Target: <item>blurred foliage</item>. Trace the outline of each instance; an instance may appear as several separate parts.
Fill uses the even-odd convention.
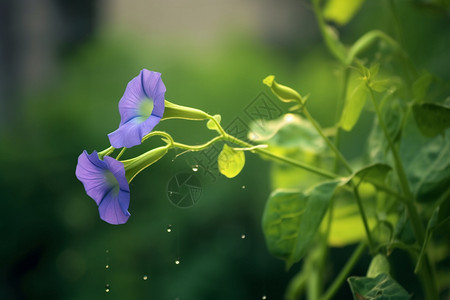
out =
[[[282,166],[271,166],[250,155],[246,155],[246,166],[233,181],[221,177],[214,181],[200,169],[198,173],[203,189],[199,204],[189,209],[177,209],[167,200],[165,187],[172,176],[179,172],[191,172],[190,153],[176,158],[173,152],[133,181],[130,208],[132,216],[126,225],[114,227],[99,220],[96,205],[84,192],[74,173],[77,158],[84,148],[90,152],[101,145],[106,148],[108,144],[106,133],[115,130],[119,122],[117,105],[128,81],[144,68],[161,72],[167,91],[166,98],[176,103],[203,109],[209,113],[222,115],[222,124],[228,124],[243,114],[244,109],[264,88],[260,81],[268,74],[275,73],[290,86],[296,86],[304,94],[311,93],[315,100],[308,103],[310,110],[325,127],[334,125],[336,98],[341,75],[318,37],[312,44],[298,46],[295,63],[287,50],[260,42],[252,35],[228,33],[207,45],[195,44],[166,37],[148,40],[140,37],[101,33],[60,60],[59,72],[50,85],[39,91],[22,91],[20,119],[0,131],[0,183],[4,215],[0,224],[4,238],[0,252],[1,278],[0,299],[101,299],[107,297],[111,299],[260,299],[264,294],[269,299],[280,299],[295,271],[285,272],[283,263],[269,255],[263,238],[260,222],[270,185],[292,184],[299,179],[314,180],[302,173],[294,173]],[[417,1],[400,1],[403,5],[398,12],[404,31],[392,22],[388,1],[366,1],[343,30],[342,40],[351,41],[375,25],[398,35],[414,61],[445,81],[450,79],[448,68],[449,23],[447,1]],[[351,136],[342,134],[342,150],[349,158],[357,157],[364,149],[372,119],[363,111]],[[197,124],[174,121],[158,125],[159,129],[169,131],[177,141],[202,143],[212,135]],[[352,249],[346,248],[331,250],[330,278],[335,275]],[[438,244],[430,250],[432,256],[444,265],[449,263],[445,247]],[[307,162],[329,163],[329,157],[319,158],[311,153],[303,156]],[[360,226],[356,221],[350,225],[357,240]],[[435,236],[445,236],[448,225],[435,230]],[[273,168],[274,178],[286,178],[269,182],[269,168]],[[341,214],[352,214],[355,207],[344,208]],[[355,272],[364,275],[366,261]],[[363,200],[369,201],[373,195],[369,188]],[[413,148],[404,159],[415,156]],[[439,279],[445,284],[448,272]],[[350,291],[343,291],[341,296],[348,297]],[[427,191],[422,189],[416,192],[426,195]],[[111,292],[105,292],[107,283]],[[171,223],[171,233],[166,231]],[[173,263],[180,258],[180,265]],[[430,93],[443,94],[435,90]]]

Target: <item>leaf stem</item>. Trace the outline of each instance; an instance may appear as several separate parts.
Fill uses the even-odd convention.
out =
[[[354,193],[356,200],[361,216],[366,233],[368,241],[371,254],[375,254],[375,246],[370,229],[368,224],[367,217],[365,213],[360,195],[359,196],[358,186],[354,185],[353,188]]]
[[[303,112],[304,114],[314,127],[319,134],[323,139],[331,150],[335,153],[336,157],[341,161],[349,173],[353,173],[352,169],[349,163],[342,154],[336,147],[328,138],[324,133],[321,127],[320,126],[311,115],[307,109],[308,108],[304,107]]]
[[[327,144],[331,150],[335,153],[337,159],[341,161],[349,173],[354,173],[349,163],[342,154],[336,147],[327,137],[323,132],[320,126],[310,114],[305,106],[303,112],[307,118],[311,123],[319,134]],[[371,252],[372,253],[374,252],[375,246],[370,230],[368,223],[367,218],[359,193],[357,189],[358,185],[354,184],[353,180],[349,183],[353,186],[353,190],[355,197],[365,229]]]
[[[332,299],[335,294],[336,294],[340,287],[346,279],[348,275],[364,252],[366,246],[367,245],[363,242],[358,245],[358,246],[353,253],[339,274],[327,290],[325,294],[322,296],[321,300],[327,300]]]
[[[338,175],[327,171],[322,169],[317,168],[307,164],[297,161],[291,159],[286,157],[277,155],[271,152],[261,148],[257,148],[250,144],[226,133],[224,129],[222,128],[220,124],[213,116],[209,116],[208,118],[215,123],[217,130],[221,135],[221,138],[228,141],[236,144],[242,147],[249,148],[253,148],[252,152],[264,155],[274,160],[280,161],[303,169],[310,172],[320,175],[327,178],[334,179],[338,178]]]
[[[379,122],[389,146],[393,155],[396,173],[399,180],[402,191],[405,196],[405,203],[417,242],[422,246],[425,241],[425,231],[414,203],[414,196],[410,189],[405,171],[402,164],[399,154],[390,136],[387,128],[382,117],[381,112],[372,89],[367,85],[371,95],[371,99],[373,103],[377,116]],[[438,299],[438,294],[434,278],[434,273],[427,255],[424,252],[423,260],[424,266],[420,271],[419,276],[421,279],[424,288],[426,299]]]

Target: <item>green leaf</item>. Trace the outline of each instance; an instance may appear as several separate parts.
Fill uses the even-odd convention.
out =
[[[326,5],[323,13],[326,20],[332,21],[340,25],[344,25],[348,23],[351,19],[358,11],[365,0],[329,0]]]
[[[240,150],[236,150],[230,147],[225,143],[221,152],[218,157],[218,163],[219,171],[228,178],[232,178],[236,176],[240,173],[243,168],[245,164],[245,156],[244,151]]]
[[[347,131],[351,131],[355,125],[359,118],[366,101],[368,91],[365,85],[365,81],[361,81],[348,95],[346,100],[344,109],[341,117],[340,124],[341,128]]]
[[[431,83],[432,83],[433,77],[431,74],[426,72],[416,80],[413,84],[412,88],[414,101],[419,102],[425,99],[428,90]]]
[[[414,124],[410,123],[406,128],[400,146],[400,156],[405,165],[406,172],[411,186],[418,200],[422,202],[431,202],[437,200],[440,196],[450,185],[450,149],[450,130],[447,130],[445,136],[437,136],[433,138],[427,138],[420,135],[417,128]]]
[[[254,141],[267,144],[273,146],[288,148],[298,148],[304,151],[313,152],[315,153],[325,149],[325,143],[312,124],[302,117],[295,114],[287,114],[275,120],[260,122],[262,121],[255,121],[250,124],[249,138]]]
[[[384,273],[379,275],[374,278],[362,277],[353,277],[347,278],[352,291],[355,300],[359,300],[363,299],[368,300],[406,300],[411,298],[406,291],[393,279],[388,274]]]
[[[364,181],[367,182],[374,184],[375,186],[380,185],[384,185],[385,183],[385,179],[387,175],[392,169],[389,165],[381,163],[374,163],[376,164],[369,165],[355,172],[350,178],[350,179],[354,178],[358,178],[360,182],[356,183],[359,184]]]
[[[217,126],[215,122],[212,121],[214,120],[208,120],[207,124],[207,128],[211,130],[218,130]],[[217,114],[212,117],[220,124],[221,120],[221,115]]]
[[[384,121],[387,127],[389,134],[394,142],[401,136],[404,124],[403,122],[404,114],[404,106],[400,99],[394,98],[396,99],[386,99],[386,102],[382,109],[382,113]],[[386,161],[386,154],[388,151],[389,147],[383,132],[376,117],[370,133],[368,143],[368,147],[369,155],[372,161]]]
[[[307,192],[301,192],[289,190],[277,190],[272,193],[267,201],[262,220],[262,225],[269,251],[275,256],[286,261],[286,267],[289,268],[303,257],[314,239],[336,188],[341,183],[340,179],[319,184]]]
[[[377,254],[372,260],[369,266],[366,276],[370,278],[374,278],[380,274],[384,273],[389,274],[390,268],[389,261],[388,261],[386,256],[382,254]]]
[[[443,105],[436,103],[429,102],[425,103],[419,104],[414,104],[413,107],[414,117],[419,128],[422,134],[426,136],[433,137],[439,134],[443,134],[446,129],[450,127],[450,106]]]

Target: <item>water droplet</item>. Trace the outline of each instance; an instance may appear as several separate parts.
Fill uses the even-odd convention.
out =
[[[244,235],[243,233],[241,236],[241,239],[245,239],[246,237],[245,233]]]
[[[167,227],[167,232],[169,233],[173,230],[171,229],[172,225],[170,223]]]
[[[193,171],[196,172],[198,171],[199,167],[198,165],[194,165],[192,168]]]
[[[144,275],[143,278],[144,281],[148,279],[148,276],[146,275]]]
[[[262,297],[262,300],[266,300],[267,298],[264,294]]]
[[[247,187],[244,185],[243,184],[242,189],[245,189]]]
[[[109,269],[110,266],[107,264],[105,267],[105,269]]]
[[[175,264],[178,265],[180,264],[180,260],[178,258],[176,261],[175,259]]]

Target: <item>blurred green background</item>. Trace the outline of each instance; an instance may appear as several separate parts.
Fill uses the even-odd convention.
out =
[[[338,89],[337,65],[324,47],[308,1],[281,0],[183,1],[104,1],[10,0],[1,3],[0,151],[1,225],[2,242],[0,248],[0,299],[263,299],[282,299],[287,283],[299,266],[286,273],[283,263],[270,256],[266,248],[260,225],[262,211],[270,190],[270,164],[249,153],[245,169],[234,179],[219,177],[213,179],[200,168],[196,174],[202,184],[202,196],[195,206],[185,209],[176,208],[168,200],[166,187],[171,177],[180,172],[192,172],[192,154],[175,158],[174,151],[138,176],[131,185],[130,220],[123,226],[108,225],[99,219],[96,205],[85,193],[82,185],[75,177],[76,158],[85,149],[90,152],[108,147],[107,133],[114,131],[120,122],[117,105],[127,83],[143,68],[160,72],[167,89],[166,98],[174,103],[200,108],[212,114],[222,114],[222,124],[229,124],[238,117],[247,121],[244,109],[262,93],[276,101],[262,83],[264,77],[273,73],[282,82],[297,89],[304,94],[311,93],[310,110],[325,127],[334,124],[334,103]],[[402,41],[419,69],[426,69],[446,80],[450,80],[449,63],[450,29],[448,5],[441,1],[405,1],[396,1],[402,27]],[[388,1],[366,1],[358,14],[341,32],[343,42],[350,43],[370,29],[379,28],[396,37]],[[211,135],[202,124],[180,121],[164,121],[157,128],[170,132],[177,140],[192,144],[205,142]],[[343,152],[350,157],[355,157],[363,150],[370,120],[362,118],[360,129],[343,137]],[[339,270],[352,248],[333,249],[330,278]],[[368,256],[355,270],[355,275],[364,275],[368,262]],[[344,287],[340,296],[348,296],[348,288]],[[137,146],[137,153],[151,144]],[[283,111],[287,108],[281,103],[277,103]]]

